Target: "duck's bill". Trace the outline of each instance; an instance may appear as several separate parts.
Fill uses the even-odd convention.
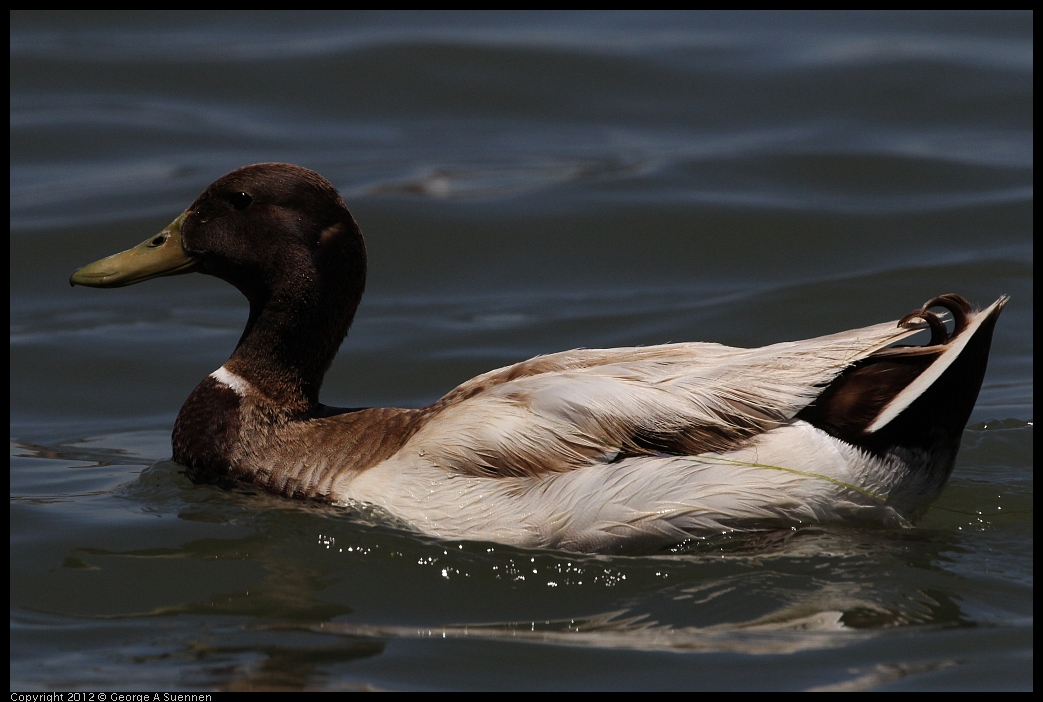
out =
[[[186,211],[158,234],[130,249],[92,263],[74,272],[70,278],[70,284],[104,288],[121,287],[158,277],[192,272],[198,268],[198,260],[185,253],[181,239],[181,226],[187,215]]]

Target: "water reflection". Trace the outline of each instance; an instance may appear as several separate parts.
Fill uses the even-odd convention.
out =
[[[276,498],[245,485],[194,484],[176,463],[161,460],[136,473],[164,432],[115,434],[53,446],[23,442],[12,444],[12,455],[31,464],[102,472],[108,483],[85,494],[53,495],[39,485],[25,492],[49,499],[104,498],[123,517],[103,519],[83,536],[69,535],[59,565],[22,600],[30,611],[99,622],[147,622],[161,640],[187,624],[191,629],[153,651],[132,656],[135,663],[190,661],[201,685],[230,690],[357,688],[332,672],[359,660],[381,655],[390,641],[458,640],[657,652],[724,652],[763,656],[842,648],[882,636],[971,625],[958,602],[959,577],[945,569],[949,554],[962,548],[949,530],[823,527],[691,539],[656,553],[613,557],[517,549],[489,543],[443,542],[405,530],[382,513],[365,507],[353,510]],[[946,660],[863,668],[836,689],[863,689],[953,664]],[[141,548],[99,548],[92,543],[119,543],[116,533],[129,527],[154,531],[146,541],[170,543]],[[41,476],[22,469],[26,489]],[[160,521],[144,522],[133,514],[159,516]]]

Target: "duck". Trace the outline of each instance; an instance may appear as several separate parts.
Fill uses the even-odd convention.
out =
[[[191,391],[172,428],[172,456],[194,479],[242,481],[287,498],[322,500],[334,506],[374,508],[409,529],[446,541],[476,541],[578,552],[617,552],[640,547],[660,548],[705,536],[840,522],[910,526],[941,493],[952,471],[962,435],[984,379],[995,323],[1009,298],[1005,295],[980,311],[956,294],[941,294],[897,320],[810,339],[749,349],[697,342],[610,349],[577,349],[544,355],[478,375],[422,408],[335,408],[318,401],[323,379],[347,334],[366,287],[367,253],[361,230],[334,185],[314,171],[290,164],[260,163],[236,169],[215,181],[171,224],[139,245],[76,270],[69,284],[112,289],[159,277],[194,272],[215,276],[235,286],[250,303],[247,324],[230,358]],[[932,337],[923,345],[901,343],[925,329]]]

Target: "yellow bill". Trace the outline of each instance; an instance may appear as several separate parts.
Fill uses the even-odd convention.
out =
[[[104,288],[119,287],[130,285],[157,277],[187,273],[197,270],[198,261],[184,252],[181,237],[181,225],[188,214],[187,210],[158,234],[130,249],[92,263],[75,271],[70,278],[70,284]]]

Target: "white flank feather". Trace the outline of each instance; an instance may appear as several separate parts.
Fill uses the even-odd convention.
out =
[[[596,463],[578,470],[538,477],[490,478],[451,474],[425,454],[404,451],[334,490],[337,501],[376,504],[419,530],[446,539],[486,540],[525,546],[597,551],[632,543],[673,543],[694,533],[720,532],[775,523],[819,522],[861,516],[902,521],[902,517],[885,504],[889,489],[901,479],[892,466],[873,458],[800,420],[762,435],[741,450],[715,455],[628,458],[612,464]]]

